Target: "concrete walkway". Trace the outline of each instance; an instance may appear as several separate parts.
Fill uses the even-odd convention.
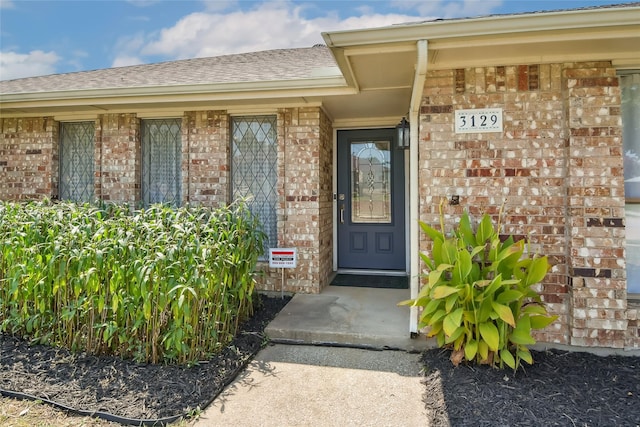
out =
[[[427,426],[425,405],[422,401],[424,387],[421,383],[419,354],[389,350],[381,351],[347,348],[276,344],[263,349],[244,372],[206,409],[194,426],[199,427],[228,426],[265,427],[310,426],[335,427],[354,426]]]
[[[274,344],[262,350],[243,373],[207,408],[194,426],[199,427],[226,426],[320,426],[324,427],[339,426],[425,426],[427,421],[425,408],[422,399],[424,387],[421,383],[419,352],[430,344],[423,338],[411,340],[409,330],[409,309],[396,303],[409,298],[409,289],[381,289],[328,286],[320,295],[296,294],[264,331]]]
[[[434,345],[423,338],[413,340],[410,336],[410,315],[408,306],[398,306],[399,302],[410,298],[409,289],[379,289],[356,287],[329,286],[319,294],[297,294],[268,326],[265,331],[272,342],[282,343],[323,344],[335,344],[380,349],[388,348],[412,351],[419,351]]]

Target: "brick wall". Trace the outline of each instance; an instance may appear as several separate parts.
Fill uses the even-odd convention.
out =
[[[616,72],[609,63],[568,64],[563,71],[563,81],[566,88],[565,99],[569,131],[569,145],[567,177],[570,230],[569,243],[569,278],[573,312],[571,328],[571,344],[589,346],[624,347],[627,324],[626,280],[624,270],[624,184],[620,108],[620,92]]]
[[[317,293],[328,284],[328,279],[332,269],[332,238],[331,217],[320,216],[332,212],[331,187],[331,166],[332,159],[332,130],[328,119],[320,107],[283,109],[278,113],[278,121],[279,157],[278,161],[279,175],[279,193],[281,197],[278,226],[280,247],[297,247],[298,268],[285,270],[286,290],[294,292]],[[279,290],[281,286],[280,271],[272,271],[262,286],[269,290]]]
[[[58,123],[49,117],[37,117],[35,118],[6,118],[0,119],[0,184],[0,199],[7,200],[27,200],[40,199],[57,195],[57,188],[54,181],[54,174],[57,178],[58,161],[57,154],[57,145],[59,128]]]
[[[135,114],[105,114],[97,117],[96,124],[96,148],[98,152],[95,157],[96,161],[95,169],[96,173],[97,189],[96,196],[102,200],[121,203],[128,203],[135,207],[141,196],[140,190],[141,162],[140,124]]]
[[[538,340],[552,343],[621,348],[632,332],[628,327],[624,271],[624,208],[620,116],[620,98],[615,72],[609,64],[538,64],[430,71],[426,80],[420,118],[419,174],[420,180],[420,215],[422,220],[432,224],[438,223],[438,205],[441,199],[460,195],[460,206],[446,206],[447,221],[453,225],[465,209],[476,219],[486,212],[497,217],[500,207],[504,203],[503,224],[505,233],[530,239],[532,250],[548,255],[553,267],[538,289],[551,312],[559,315],[559,320],[536,336]],[[455,134],[453,125],[455,109],[503,108],[503,133]],[[421,250],[429,251],[429,243],[421,235]],[[639,342],[637,338],[627,340],[626,346]]]
[[[229,116],[223,111],[200,111],[186,113],[183,122],[183,159],[187,159],[187,163],[183,167],[183,179],[187,182],[183,182],[183,198],[190,203],[213,207],[223,206],[229,198],[230,180],[229,155]]]

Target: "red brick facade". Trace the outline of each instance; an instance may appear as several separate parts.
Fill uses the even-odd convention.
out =
[[[522,65],[436,71],[429,72],[424,88],[420,126],[420,218],[429,223],[437,223],[439,200],[459,195],[461,204],[447,207],[446,215],[451,223],[466,209],[476,218],[486,212],[497,215],[504,202],[503,224],[505,233],[530,239],[532,250],[549,256],[552,268],[539,290],[552,312],[559,315],[559,320],[536,337],[541,341],[591,347],[640,347],[636,309],[628,309],[625,277],[624,189],[619,87],[615,69],[608,62]],[[503,108],[503,133],[455,134],[453,121],[455,109]],[[428,243],[422,238],[421,249],[428,252]]]
[[[615,70],[609,62],[514,65],[429,71],[424,88],[419,127],[419,209],[421,221],[437,223],[439,201],[457,194],[461,204],[447,207],[447,218],[452,224],[466,208],[477,219],[484,211],[496,215],[504,202],[504,233],[529,238],[532,250],[548,255],[553,266],[539,290],[552,312],[559,315],[559,320],[536,337],[543,342],[593,347],[640,348],[640,331],[637,307],[627,305],[625,262],[624,193],[619,86]],[[298,247],[298,268],[286,271],[286,291],[317,293],[327,286],[333,272],[334,228],[333,176],[334,172],[334,132],[331,121],[321,107],[282,108],[274,112],[277,118],[278,152],[278,247]],[[59,123],[51,117],[0,118],[0,200],[25,200],[57,196]],[[230,116],[227,111],[187,111],[182,114],[182,202],[217,207],[230,202]],[[91,120],[95,122],[95,196],[105,201],[139,203],[141,167],[140,119],[135,111],[124,114],[102,114]],[[503,133],[455,134],[453,122],[455,109],[503,108]],[[262,290],[281,290],[281,272],[269,270],[263,263]],[[429,251],[428,242],[420,235],[422,251]]]

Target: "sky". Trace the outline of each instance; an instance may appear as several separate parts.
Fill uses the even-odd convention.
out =
[[[47,0],[0,0],[0,80],[160,62],[182,59],[298,47],[309,47],[323,42],[321,32],[326,31],[356,29],[443,18],[455,18],[549,10],[568,9],[630,2],[626,0],[420,0],[311,0],[307,1],[287,0],[254,1],[244,0]]]

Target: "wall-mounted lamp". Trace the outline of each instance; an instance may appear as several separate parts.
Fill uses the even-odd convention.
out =
[[[408,149],[410,145],[410,128],[409,123],[404,116],[396,127],[397,141],[398,148],[403,149]]]

